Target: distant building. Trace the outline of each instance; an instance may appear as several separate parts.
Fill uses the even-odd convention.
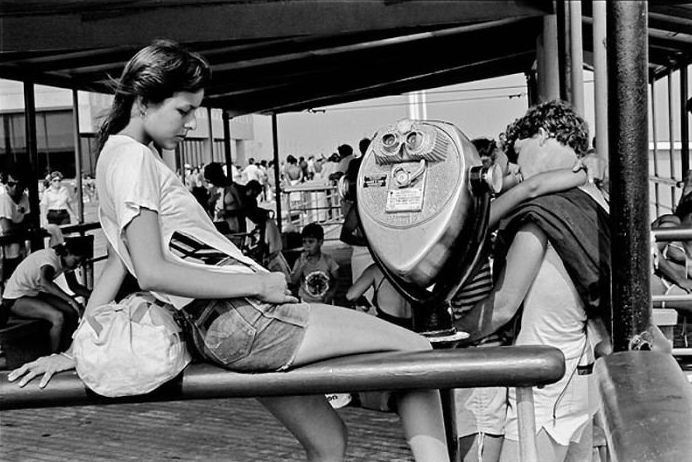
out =
[[[75,177],[75,151],[72,92],[65,89],[36,85],[35,90],[38,163],[35,170],[40,175],[55,170],[60,170],[68,177]],[[25,161],[26,145],[23,86],[21,82],[0,79],[0,115],[2,119],[0,126],[0,166]],[[201,107],[197,112],[197,129],[189,133],[188,138],[177,151],[163,152],[164,161],[174,170],[186,163],[197,165],[212,161],[225,162],[223,132],[223,122],[220,109],[211,109],[213,145],[210,149],[209,130],[209,110]],[[82,156],[82,173],[94,175],[96,157],[95,148],[95,136],[101,118],[111,105],[112,95],[79,91],[79,127]],[[252,115],[234,117],[231,121],[231,153],[233,161],[240,164],[246,164],[246,145],[254,140],[254,120]]]

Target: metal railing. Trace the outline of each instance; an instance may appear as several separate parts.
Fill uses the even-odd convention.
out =
[[[336,185],[319,185],[306,183],[300,185],[284,187],[281,191],[284,206],[283,223],[289,223],[294,226],[300,231],[304,226],[310,223],[318,223],[323,225],[342,225],[344,220],[342,204]],[[329,239],[327,232],[324,239]]]

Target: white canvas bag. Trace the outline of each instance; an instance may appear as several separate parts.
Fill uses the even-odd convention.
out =
[[[90,389],[102,396],[115,397],[148,393],[178,375],[192,359],[185,346],[180,328],[173,318],[172,307],[161,307],[149,292],[138,292],[130,295],[117,304],[113,303],[98,307],[83,319],[74,335],[73,350],[78,375]]]

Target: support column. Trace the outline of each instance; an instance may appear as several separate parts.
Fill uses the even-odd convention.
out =
[[[569,8],[567,3],[563,0],[556,1],[557,24],[557,39],[559,75],[559,95],[560,99],[571,103],[571,75],[572,71],[571,67],[572,63],[571,57]]]
[[[607,114],[608,108],[606,40],[606,2],[599,0],[593,0],[592,4],[593,10],[593,39],[594,61],[594,97],[595,119],[595,146],[597,154],[604,160],[606,167],[608,164],[608,131]]]
[[[674,100],[673,79],[673,70],[669,68],[667,76],[668,117],[668,129],[669,151],[670,179],[677,180],[677,174],[675,166],[676,162],[674,146],[675,134],[674,124],[675,122]],[[672,185],[670,188],[671,206],[674,209],[677,202],[676,188]]]
[[[658,178],[659,176],[658,161],[658,144],[657,127],[656,104],[655,80],[653,78],[649,85],[650,91],[649,96],[649,100],[651,104],[651,127],[653,150],[653,168],[654,176]],[[655,208],[655,212],[657,217],[661,215],[660,204],[660,185],[657,180],[654,184],[654,192],[655,196],[654,200]]]
[[[231,181],[233,181],[232,174],[232,162],[231,139],[231,130],[230,126],[231,120],[227,110],[222,110],[222,115],[224,135],[224,155],[227,171],[227,175]]]
[[[569,31],[570,37],[569,41],[570,45],[570,57],[571,61],[570,68],[570,84],[571,102],[574,109],[580,116],[584,117],[584,100],[583,77],[583,58],[582,21],[581,0],[570,0],[569,5],[569,16],[570,24]]]
[[[537,80],[535,71],[532,70],[525,72],[527,87],[528,103],[529,107],[533,106],[539,103],[538,90]]]
[[[79,110],[78,93],[77,89],[72,89],[73,113],[73,128],[75,148],[75,171],[77,190],[77,208],[78,220],[79,224],[84,223],[83,191],[82,176],[82,154],[79,121]]]
[[[648,49],[647,36],[647,2],[607,2],[607,18],[608,91],[611,98],[608,114],[610,132],[611,224],[611,238],[612,262],[616,262],[618,271],[613,271],[612,291],[613,295],[613,341],[615,351],[629,351],[649,325],[651,315],[650,276],[650,265],[648,165],[647,82]]]
[[[538,48],[537,64],[538,72],[538,102],[544,102],[560,98],[560,78],[557,39],[557,15],[548,15],[543,17],[543,31],[540,38],[540,45]]]
[[[209,147],[208,151],[209,155],[209,162],[214,162],[214,140],[213,136],[212,113],[212,107],[207,107],[208,131],[208,141]]]
[[[278,125],[276,113],[272,113],[271,119],[272,121],[272,134],[273,154],[274,166],[275,188],[276,215],[277,225],[280,232],[282,229],[281,190],[280,177],[280,166],[278,140]]]
[[[37,139],[35,114],[35,102],[34,85],[33,81],[26,80],[23,82],[25,121],[25,134],[27,157],[24,161],[18,161],[27,176],[30,208],[32,212],[26,218],[30,227],[38,228],[40,225],[40,208],[38,190],[38,164]],[[32,242],[32,249],[42,248],[37,239],[37,242]]]
[[[680,69],[680,105],[681,111],[680,115],[681,123],[681,155],[682,177],[684,181],[685,176],[690,167],[689,164],[689,113],[686,107],[686,103],[689,97],[688,94],[688,66],[683,65]]]

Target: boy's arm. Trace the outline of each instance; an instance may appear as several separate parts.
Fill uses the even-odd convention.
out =
[[[82,308],[78,302],[77,302],[68,294],[54,282],[55,275],[55,271],[53,267],[49,265],[45,265],[40,268],[39,287],[40,291],[53,295],[63,300],[71,306],[78,314],[81,318],[82,312]]]
[[[78,282],[76,277],[73,271],[66,271],[64,274],[65,279],[70,290],[79,296],[83,296],[86,300],[90,296],[91,292],[88,288]]]
[[[304,254],[303,251],[295,262],[294,266],[290,274],[290,282],[292,285],[296,285],[300,283],[301,277],[303,272],[304,260]]]
[[[552,193],[570,189],[584,184],[587,178],[586,173],[582,170],[575,172],[570,169],[562,169],[538,174],[537,174],[503,193],[491,203],[488,228],[492,229],[496,227],[500,220],[510,213],[512,210],[525,200]]]
[[[502,271],[498,280],[489,296],[479,302],[455,324],[458,329],[469,333],[470,337],[462,343],[470,344],[492,333],[510,321],[517,312],[530,288],[534,282],[547,248],[547,236],[534,224],[527,224],[521,228],[514,238],[507,255],[506,264]]]
[[[346,294],[346,299],[352,302],[356,300],[364,294],[373,283],[374,279],[374,268],[377,268],[375,263],[364,270],[364,272],[362,273],[348,290]]]
[[[329,302],[329,303],[333,302],[337,289],[339,285],[338,272],[339,266],[333,258],[329,255],[329,273],[330,277],[329,288],[325,295],[325,301]]]

